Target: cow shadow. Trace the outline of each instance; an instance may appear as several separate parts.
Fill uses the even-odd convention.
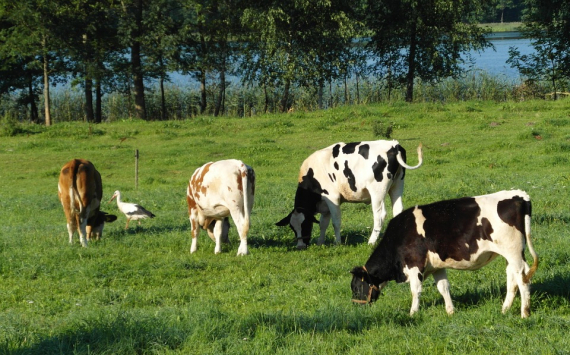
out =
[[[553,310],[559,307],[566,307],[567,301],[570,297],[570,275],[557,274],[543,281],[531,283],[531,303],[534,308],[539,307],[541,302],[547,302],[550,304],[549,309]],[[461,293],[451,291],[453,302],[456,307],[460,305],[468,307],[477,305],[492,298],[499,298],[502,304],[506,295],[506,280],[500,287],[476,287]],[[438,306],[444,306],[444,301],[439,292],[435,291],[437,294],[437,299],[433,303]],[[515,300],[520,300],[520,294],[517,289]],[[514,303],[512,307],[516,307]],[[434,289],[436,284],[433,284]]]

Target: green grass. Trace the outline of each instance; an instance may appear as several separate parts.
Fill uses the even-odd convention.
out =
[[[491,28],[493,32],[502,32],[519,31],[522,24],[521,22],[505,22],[501,23],[485,23],[480,25],[482,26]]]
[[[18,126],[20,134],[0,140],[0,353],[11,354],[411,354],[562,354],[570,349],[570,252],[568,240],[570,169],[570,111],[567,100],[494,103],[475,101],[442,104],[393,104],[343,107],[334,110],[240,118],[201,117],[183,121],[153,122],[125,121],[91,126],[81,123],[61,123],[49,128]],[[378,121],[392,125],[391,136],[407,148],[409,164],[417,163],[415,149],[420,142],[424,145],[424,166],[406,174],[405,206],[468,195],[478,195],[516,187],[528,191],[533,201],[533,243],[542,261],[533,280],[531,318],[521,320],[519,296],[507,314],[500,314],[506,279],[503,258],[476,272],[449,271],[456,314],[447,317],[442,300],[430,277],[425,283],[419,314],[410,318],[411,295],[407,284],[390,283],[377,303],[366,308],[350,303],[350,268],[365,263],[372,250],[366,243],[373,220],[369,205],[343,204],[342,246],[334,246],[332,227],[328,231],[326,245],[297,252],[291,229],[273,226],[292,209],[298,171],[303,160],[315,150],[339,141],[374,140]],[[250,256],[237,257],[237,230],[230,229],[231,244],[214,256],[214,243],[202,231],[197,252],[191,255],[185,187],[194,170],[207,161],[238,157],[254,168],[258,179],[249,242]],[[63,211],[57,197],[57,178],[62,165],[75,156],[91,160],[102,174],[106,211],[118,213],[115,203],[106,204],[115,189],[121,189],[125,201],[139,202],[158,216],[124,231],[125,217],[107,226],[102,240],[82,249],[77,239],[69,246]],[[138,190],[134,186],[134,149],[140,150]]]

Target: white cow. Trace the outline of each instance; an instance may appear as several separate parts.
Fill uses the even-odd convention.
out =
[[[229,225],[228,216],[231,216],[238,230],[240,238],[240,244],[237,255],[245,255],[249,254],[247,246],[247,236],[250,225],[250,216],[254,201],[255,179],[254,170],[239,160],[232,159],[208,163],[197,169],[191,177],[187,190],[187,198],[192,237],[191,254],[197,250],[197,238],[201,228],[206,229],[211,238],[216,242],[215,251],[216,255],[221,252],[221,241],[227,241]]]
[[[394,217],[403,210],[402,196],[404,187],[405,169],[418,169],[422,164],[423,160],[421,144],[417,149],[419,163],[415,166],[406,165],[406,152],[397,141],[386,141],[380,140],[354,143],[337,143],[317,151],[308,157],[301,166],[293,211],[275,225],[282,226],[289,225],[295,233],[299,249],[305,248],[310,240],[313,223],[320,223],[320,234],[318,246],[324,242],[326,230],[332,217],[336,244],[341,243],[340,229],[341,223],[340,203],[344,202],[371,203],[374,217],[374,226],[369,240],[370,244],[375,244],[387,213],[384,204],[386,193],[390,195]],[[321,214],[320,222],[313,217],[317,213]]]

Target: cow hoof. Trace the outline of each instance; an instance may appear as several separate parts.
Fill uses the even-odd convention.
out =
[[[297,246],[297,250],[306,250],[307,248],[307,246],[305,245],[301,246]]]

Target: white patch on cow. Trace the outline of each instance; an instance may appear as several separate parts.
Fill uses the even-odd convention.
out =
[[[412,295],[412,304],[410,312],[410,316],[414,314],[419,310],[419,301],[422,290],[422,282],[423,276],[420,271],[418,267],[414,267],[410,268],[406,265],[403,270],[403,272],[407,278],[406,282],[410,283],[410,288]]]
[[[425,231],[423,227],[424,223],[426,219],[423,214],[421,209],[416,206],[413,211],[413,214],[415,218],[416,225],[416,229],[418,234],[425,238]]]

